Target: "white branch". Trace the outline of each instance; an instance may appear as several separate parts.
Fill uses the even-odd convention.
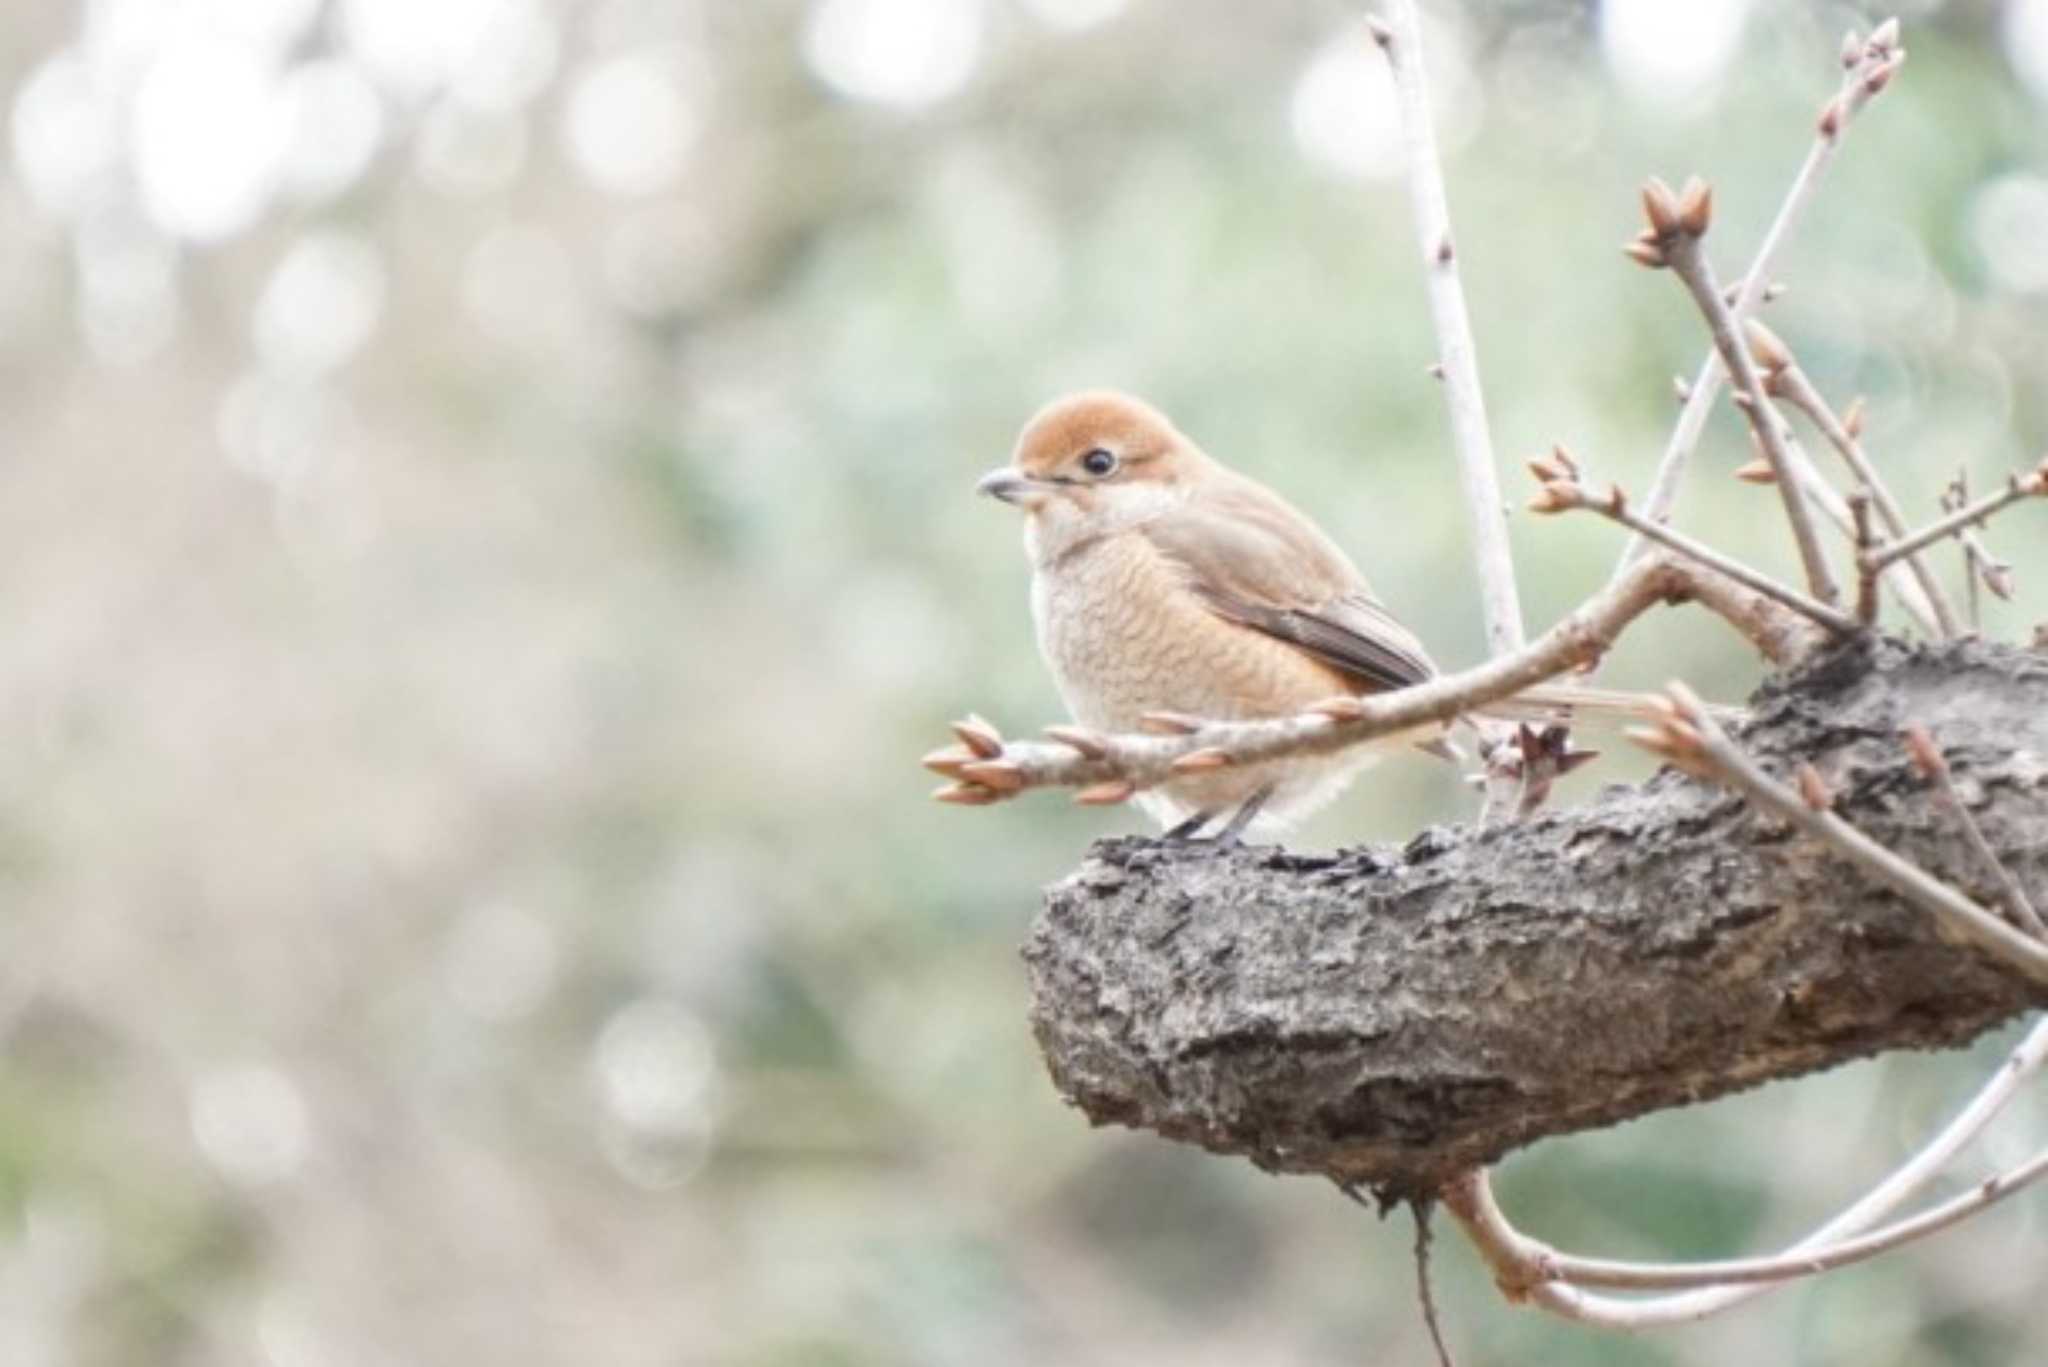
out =
[[[1387,25],[1374,24],[1373,35],[1391,62],[1405,137],[1411,195],[1439,348],[1439,363],[1474,541],[1490,655],[1499,657],[1522,647],[1525,637],[1501,493],[1480,380],[1478,361],[1460,278],[1442,170],[1432,120],[1418,7],[1414,0],[1390,0]]]

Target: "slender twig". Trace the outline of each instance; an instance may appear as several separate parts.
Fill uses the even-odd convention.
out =
[[[1938,540],[1984,521],[2007,506],[2030,497],[2048,496],[2048,458],[2029,472],[2010,476],[2004,488],[1931,523],[1917,532],[1886,544],[1867,557],[1880,570]]]
[[[2048,939],[2048,928],[2019,882],[1986,837],[1964,801],[1947,760],[1927,728],[1914,723],[1905,732],[1906,748],[1920,774],[1934,785],[1943,802],[1963,830],[1967,842],[1998,883],[2015,922],[2038,938]]]
[[[1909,530],[1902,509],[1856,437],[1831,408],[1782,341],[1761,324],[1751,321],[1749,325],[1753,351],[1766,368],[1765,388],[1785,400],[1812,422],[1842,457],[1875,504],[1875,510],[1892,538],[1904,537]],[[1942,638],[1954,638],[1960,629],[1955,610],[1931,568],[1919,556],[1909,556],[1904,564],[1930,603]],[[1859,558],[1869,547],[1858,545]]]
[[[1964,565],[1969,629],[1973,634],[1981,631],[1981,597],[1979,576],[1985,571],[1973,533],[1957,538]],[[1969,503],[1967,466],[1959,466],[1955,477],[1940,495],[1939,505],[1943,513],[1953,513]]]
[[[1972,628],[1979,627],[1977,595],[1978,584],[2002,601],[2010,601],[2014,595],[2015,584],[2011,565],[1993,555],[1975,529],[1966,528],[1957,532],[1957,538],[1964,550],[1966,566],[1970,573]],[[1967,466],[1959,466],[1957,476],[1945,492],[1941,504],[1943,512],[1953,512],[1967,505],[1970,496]]]
[[[1594,496],[1573,479],[1547,480],[1530,504],[1532,511],[1548,513],[1579,509],[1593,511],[1758,592],[1838,634],[1851,635],[1863,629],[1858,619],[1804,594],[1664,524],[1652,522],[1635,512],[1620,489],[1612,485],[1605,495]]]
[[[1857,621],[1867,627],[1874,623],[1877,614],[1879,572],[1869,565],[1868,556],[1875,542],[1871,516],[1872,501],[1869,492],[1860,490],[1848,497],[1854,530],[1854,542],[1859,568],[1858,584],[1854,612]]]
[[[1820,510],[1853,547],[1855,539],[1854,520],[1847,500],[1816,467],[1795,439],[1788,439],[1786,446],[1805,491]],[[1879,581],[1929,637],[1939,638],[1942,632],[1932,605],[1921,588],[1904,566],[1894,565],[1880,574]]]
[[[1825,1247],[1764,1257],[1692,1263],[1657,1264],[1592,1258],[1547,1251],[1543,1259],[1546,1270],[1557,1279],[1579,1286],[1629,1290],[1684,1290],[1760,1282],[1771,1283],[1824,1272],[1858,1262],[1953,1226],[2048,1174],[2048,1150],[2017,1167],[1983,1181],[1964,1194],[1915,1215],[1861,1235],[1842,1239]]]
[[[1478,365],[1452,234],[1444,179],[1433,126],[1417,0],[1389,0],[1386,23],[1374,23],[1372,34],[1391,64],[1405,138],[1411,195],[1439,348],[1439,360],[1465,498],[1471,522],[1490,654],[1499,658],[1523,647],[1525,635]]]
[[[1784,1284],[1779,1281],[1726,1285],[1639,1300],[1596,1295],[1545,1278],[1555,1276],[1560,1254],[1515,1229],[1494,1200],[1484,1172],[1463,1174],[1442,1192],[1444,1204],[1459,1221],[1511,1299],[1528,1299],[1562,1317],[1607,1328],[1639,1330],[1695,1321],[1732,1308]],[[1930,1141],[1856,1202],[1788,1248],[1784,1256],[1795,1257],[1823,1251],[1871,1227],[1922,1188],[1980,1134],[2048,1059],[2048,1019],[2036,1024],[1970,1101]]]
[[[1830,810],[1820,778],[1808,769],[1801,782],[1809,791],[1796,790],[1771,777],[1730,738],[1684,685],[1674,683],[1669,689],[1677,715],[1654,734],[1632,733],[1633,738],[1691,771],[1733,787],[1757,807],[1792,824],[1906,900],[1930,912],[1952,932],[2040,983],[2048,984],[2048,945],[2027,935],[1924,870],[1868,837]]]
[[[1077,802],[1120,803],[1138,791],[1191,771],[1327,752],[1433,727],[1515,695],[1598,659],[1627,625],[1655,604],[1693,600],[1707,607],[1740,631],[1766,658],[1782,662],[1798,658],[1818,644],[1814,630],[1761,594],[1690,564],[1660,557],[1643,561],[1522,649],[1462,672],[1404,689],[1367,697],[1340,696],[1299,715],[1238,723],[1163,716],[1155,718],[1165,735],[1107,735],[1072,727],[1059,727],[1048,741],[1007,741],[991,726],[975,718],[954,727],[960,744],[924,757],[925,766],[955,781],[933,794],[939,801],[985,806],[1037,786],[1077,787]]]
[[[1745,402],[1740,405],[1772,469],[1809,589],[1814,597],[1829,605],[1839,600],[1839,590],[1821,547],[1804,491],[1786,447],[1783,431],[1731,311],[1723,298],[1698,234],[1682,227],[1661,234],[1658,244],[1665,261],[1687,288],[1702,314],[1736,391]]]
[[[1822,174],[1839,147],[1842,134],[1872,96],[1884,88],[1906,54],[1897,44],[1896,23],[1881,28],[1870,41],[1844,51],[1845,74],[1840,90],[1821,111],[1814,140],[1735,294],[1730,309],[1739,318],[1753,314],[1764,293],[1771,264],[1794,224],[1812,198]],[[1716,350],[1710,349],[1685,393],[1684,405],[1652,480],[1644,505],[1645,517],[1660,523],[1669,518],[1687,465],[1698,444],[1719,391],[1723,370]],[[1647,539],[1637,535],[1625,547],[1613,573],[1617,576],[1645,551]],[[1881,70],[1886,74],[1873,87],[1872,80]]]
[[[1418,1296],[1425,1324],[1441,1367],[1456,1367],[1443,1334],[1431,1284],[1430,1254],[1432,1245],[1431,1217],[1435,1203],[1425,1197],[1410,1203],[1415,1226],[1414,1257],[1416,1269]]]

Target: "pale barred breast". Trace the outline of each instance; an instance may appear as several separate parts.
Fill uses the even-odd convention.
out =
[[[1167,710],[1220,718],[1284,715],[1350,688],[1341,675],[1294,648],[1264,634],[1220,619],[1183,585],[1179,572],[1139,533],[1104,538],[1078,548],[1035,574],[1032,595],[1041,649],[1076,720],[1102,729],[1130,731],[1145,711]]]

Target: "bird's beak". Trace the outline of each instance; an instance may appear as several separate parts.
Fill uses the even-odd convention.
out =
[[[976,492],[1028,510],[1034,510],[1043,504],[1052,494],[1052,488],[1044,482],[1025,476],[1013,468],[1005,466],[989,472],[976,484]]]

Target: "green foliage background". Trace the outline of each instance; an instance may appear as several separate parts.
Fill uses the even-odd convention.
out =
[[[135,356],[92,327],[93,220],[47,214],[0,163],[0,1359],[10,1363],[1330,1363],[1425,1362],[1404,1221],[1377,1224],[1329,1190],[1122,1132],[1091,1132],[1050,1090],[1030,1039],[1018,946],[1042,886],[1134,814],[1075,811],[1051,794],[980,812],[932,806],[915,759],[970,707],[1018,731],[1060,715],[1032,647],[1014,519],[970,492],[1032,408],[1064,387],[1112,383],[1149,394],[1209,448],[1310,506],[1449,665],[1477,659],[1480,634],[1403,187],[1322,172],[1295,145],[1288,101],[1310,56],[1355,25],[1344,4],[1139,0],[1106,25],[1066,33],[992,2],[979,66],[958,95],[913,112],[843,98],[805,68],[795,2],[543,5],[560,47],[554,77],[510,114],[522,154],[488,184],[423,170],[437,94],[386,95],[382,149],[344,192],[274,207],[225,240],[173,246],[175,335]],[[1586,6],[1531,2],[1433,7],[1471,79],[1451,94],[1453,204],[1503,460],[1565,442],[1598,474],[1642,489],[1704,338],[1674,283],[1621,259],[1645,173],[1715,181],[1714,257],[1732,279],[1803,152],[1854,5],[1759,5],[1713,98],[1670,108],[1617,89]],[[1778,272],[1791,288],[1772,318],[1829,394],[1870,396],[1870,442],[1908,505],[1925,513],[1958,464],[1983,488],[2044,447],[2043,295],[2013,284],[1976,229],[1989,187],[2048,176],[2048,126],[2001,47],[1999,5],[1914,5],[1906,73],[1857,126]],[[1949,1112],[1998,1053],[1993,1039],[1968,1056],[1889,1060],[1527,1151],[1504,1166],[1503,1198],[1531,1231],[1590,1253],[1711,1256],[1782,1242],[1862,1189]],[[1439,1241],[1439,1296],[1463,1362],[2011,1364],[2044,1354],[2042,1201],[2028,1196],[1934,1242],[1659,1337],[1604,1337],[1506,1307],[1455,1237]],[[594,189],[558,135],[571,85],[593,62],[645,49],[710,90],[680,175],[638,197]],[[279,263],[307,233],[341,231],[382,268],[376,328],[344,365],[284,382],[266,369],[249,322]],[[1393,839],[1470,812],[1452,774],[1425,761],[1387,764],[1300,837],[1307,845]],[[1757,668],[1717,624],[1669,612],[1630,635],[1604,680],[1742,694]],[[1760,564],[1792,566],[1769,493],[1727,479],[1747,445],[1724,409],[1685,497],[1681,522]],[[1531,624],[1551,621],[1603,578],[1620,543],[1601,523],[1513,519]],[[2021,602],[1986,605],[1985,631],[2015,640],[2048,613],[2048,522],[2029,506],[1991,532],[2021,570]],[[94,21],[51,3],[0,15],[0,79],[12,92]],[[2048,1135],[2048,1105],[2029,1099],[1971,1159],[1977,1173]],[[310,15],[298,51],[346,54],[336,6]],[[1574,791],[1643,772],[1619,752]]]

